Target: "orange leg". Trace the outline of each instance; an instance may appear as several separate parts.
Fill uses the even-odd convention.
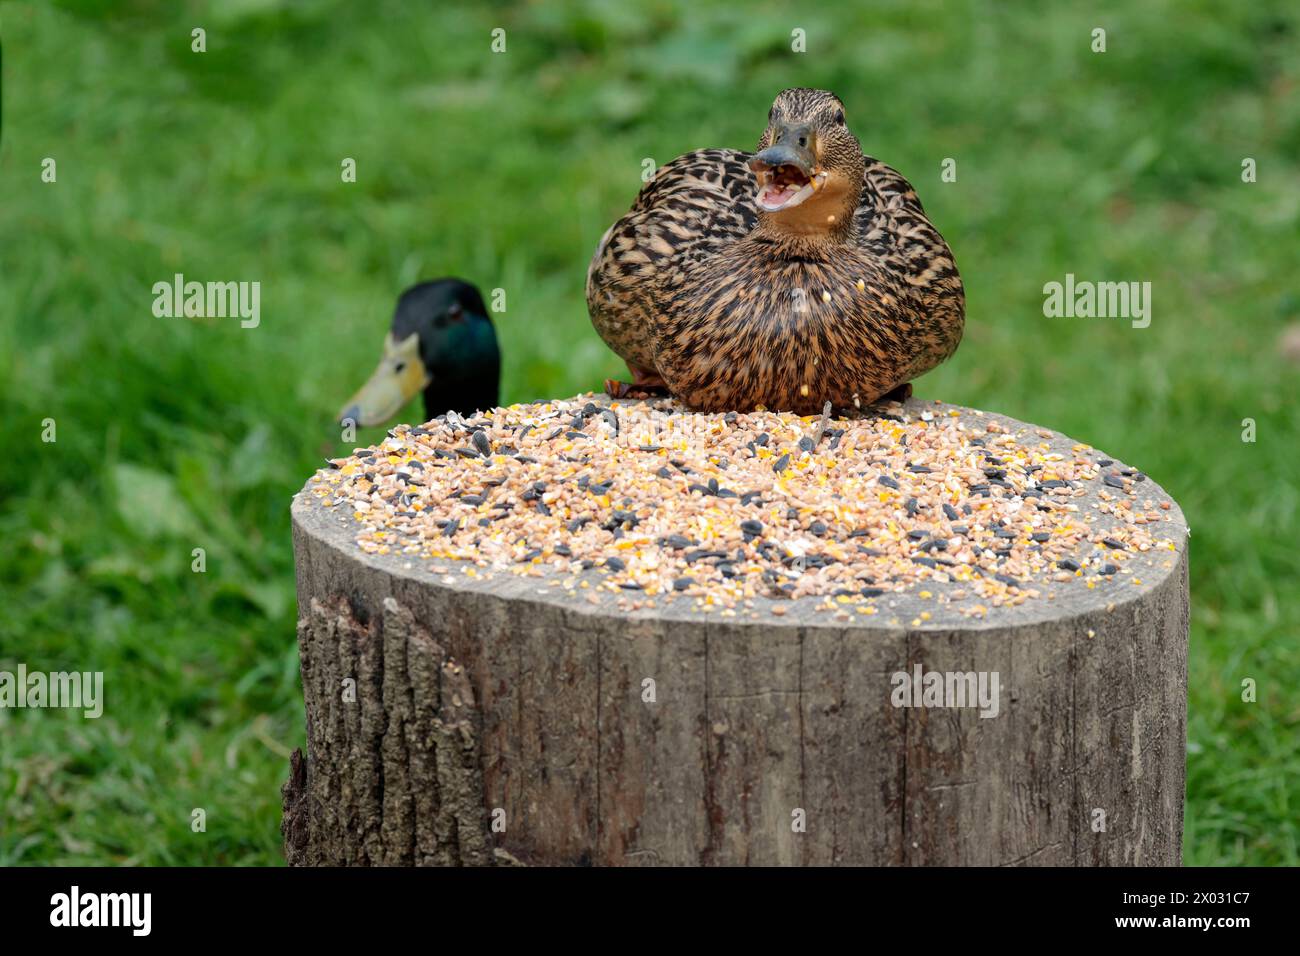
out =
[[[628,367],[633,379],[631,383],[608,379],[604,383],[605,392],[610,396],[617,399],[643,399],[670,394],[668,388],[662,378],[653,370],[648,370],[628,362]]]

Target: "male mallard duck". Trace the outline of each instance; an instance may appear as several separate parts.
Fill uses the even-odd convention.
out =
[[[964,326],[964,290],[949,247],[928,219],[911,185],[897,171],[865,154],[846,124],[842,101],[827,91],[790,88],[777,96],[755,155],[731,149],[704,149],[684,155],[656,171],[629,212],[604,234],[587,273],[587,302],[593,324],[606,343],[629,364],[633,383],[606,383],[612,394],[666,389],[693,407],[705,410],[767,408],[813,413],[829,400],[837,407],[864,405],[899,388],[952,355]]]
[[[418,392],[423,390],[425,414],[429,420],[452,409],[463,416],[498,405],[500,357],[495,332],[479,290],[460,279],[446,278],[420,283],[401,293],[379,365],[365,384],[345,405],[339,417],[361,425],[382,424],[393,416]]]

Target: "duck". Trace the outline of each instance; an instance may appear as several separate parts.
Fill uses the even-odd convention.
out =
[[[479,289],[465,280],[449,277],[417,283],[400,294],[378,365],[363,386],[345,403],[339,414],[339,422],[366,426],[383,424],[393,418],[416,394],[422,392],[426,421],[451,411],[465,417],[494,407],[499,403],[500,351],[495,329]]]
[[[951,357],[961,340],[965,319],[964,289],[949,245],[928,218],[912,185],[893,168],[866,154],[847,124],[843,100],[824,89],[792,88],[776,96],[755,152],[711,147],[690,152],[659,168],[640,192],[630,211],[606,230],[591,261],[586,282],[587,311],[599,336],[628,366],[631,382],[607,380],[605,390],[614,397],[668,394],[699,411],[747,411],[759,408],[815,415],[829,401],[838,410],[911,395],[911,381]]]

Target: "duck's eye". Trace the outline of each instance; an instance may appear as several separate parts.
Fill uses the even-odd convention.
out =
[[[404,361],[398,361],[394,367],[394,371],[399,374],[405,370],[406,364]]]
[[[835,123],[838,125],[843,125],[845,121],[845,117],[842,109],[836,112],[835,119]]]
[[[799,136],[798,143],[799,147],[803,148],[807,148],[807,136]]]
[[[451,321],[459,321],[463,315],[463,307],[458,303],[454,303],[449,309],[447,314]]]

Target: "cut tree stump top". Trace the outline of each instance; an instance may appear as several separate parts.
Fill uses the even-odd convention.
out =
[[[1076,556],[1080,562],[1093,561],[1069,581],[1025,581],[1041,593],[1015,606],[988,606],[984,616],[970,615],[969,608],[982,602],[966,583],[934,580],[871,599],[875,614],[842,616],[826,597],[807,596],[792,600],[755,596],[750,607],[738,608],[728,622],[772,627],[821,626],[879,631],[970,631],[1027,626],[1109,610],[1136,602],[1181,574],[1189,531],[1180,507],[1160,486],[1133,467],[1063,434],[992,413],[912,398],[901,404],[903,416],[946,416],[953,412],[968,426],[984,432],[991,424],[1020,439],[1050,446],[1049,452],[1111,463],[1099,468],[1096,480],[1081,483],[1086,493],[1067,499],[1097,539],[1123,523],[1101,509],[1106,494],[1112,505],[1127,498],[1158,510],[1164,520],[1149,528],[1162,544],[1147,551],[1125,553],[1119,572],[1109,577],[1096,573],[1107,554],[1104,547],[1086,540]],[[328,507],[311,492],[311,483],[293,499],[292,514],[296,530],[358,563],[398,579],[511,601],[559,606],[577,614],[665,620],[697,621],[722,619],[722,608],[703,608],[698,601],[682,595],[659,596],[654,607],[629,608],[630,603],[645,599],[627,591],[614,592],[598,586],[605,576],[598,567],[579,574],[591,586],[566,590],[559,583],[573,575],[543,566],[541,577],[476,567],[473,577],[464,572],[473,562],[395,553],[365,553],[355,542],[361,526],[347,507]],[[1128,473],[1130,492],[1104,483],[1103,476]],[[595,395],[580,397],[605,407],[609,400]],[[951,602],[950,594],[965,591],[965,599]]]

